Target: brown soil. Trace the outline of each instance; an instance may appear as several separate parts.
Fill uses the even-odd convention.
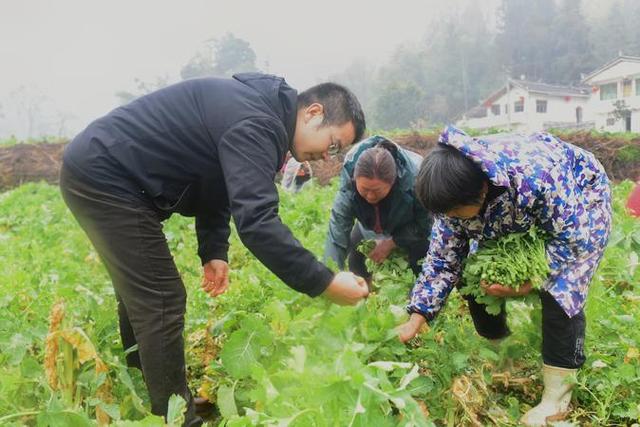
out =
[[[629,140],[623,139],[618,136],[602,134],[595,136],[587,132],[570,132],[572,133],[555,134],[564,140],[594,153],[603,165],[608,174],[610,179],[617,182],[627,179],[634,181],[640,179],[640,136]],[[395,142],[424,156],[429,151],[437,144],[438,134],[434,133],[423,134],[407,132],[390,138]],[[342,158],[337,158],[326,162],[322,161],[312,162],[313,171],[320,184],[327,184],[332,177],[340,173]]]
[[[18,144],[6,147],[0,147],[0,191],[4,191],[27,182],[44,181],[53,184],[57,183],[60,169],[64,144],[38,143],[40,144]]]
[[[37,144],[20,144],[4,147],[0,146],[0,192],[27,182],[45,181],[53,184],[57,183],[64,143],[39,143]],[[636,180],[640,179],[640,136],[629,140],[613,135],[599,134],[595,136],[587,132],[572,132],[557,135],[562,139],[593,152],[602,163],[613,181],[618,181],[626,179]],[[437,144],[438,133],[426,133],[409,132],[401,134],[395,134],[391,139],[403,146],[423,155]],[[331,178],[338,175],[341,169],[343,158],[339,156],[328,161],[312,161],[313,174],[322,185],[327,184]]]

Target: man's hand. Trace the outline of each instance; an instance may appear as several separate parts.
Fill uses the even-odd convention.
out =
[[[381,263],[388,257],[391,252],[396,246],[395,242],[391,239],[383,239],[381,240],[376,240],[376,245],[374,249],[368,255],[370,259],[377,263]]]
[[[422,327],[426,325],[426,319],[421,315],[417,313],[412,313],[409,320],[405,323],[397,327],[396,332],[397,330],[399,339],[402,343],[406,343],[416,336]]]
[[[503,286],[500,284],[490,284],[482,280],[481,286],[484,290],[486,294],[491,296],[498,297],[512,297],[523,296],[529,294],[532,289],[532,284],[528,281],[521,285],[518,290],[508,287]]]
[[[225,260],[214,259],[203,265],[203,274],[202,287],[204,291],[208,293],[211,297],[215,297],[225,292],[229,285],[229,277],[228,279],[229,269],[228,264]]]
[[[363,298],[367,297],[369,293],[367,284],[364,279],[349,272],[340,272],[335,275],[332,281],[323,294],[327,298],[334,303],[340,305],[354,305]]]

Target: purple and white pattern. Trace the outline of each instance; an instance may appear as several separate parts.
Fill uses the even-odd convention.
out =
[[[431,321],[443,306],[447,297],[460,278],[462,261],[479,243],[511,233],[525,231],[534,224],[549,234],[546,250],[551,272],[543,287],[551,294],[570,317],[578,313],[584,306],[590,282],[604,252],[611,226],[611,195],[609,181],[602,165],[591,153],[546,133],[537,133],[528,137],[511,134],[472,138],[457,128],[448,126],[441,135],[438,142],[454,147],[480,167],[494,185],[507,189],[489,203],[483,214],[470,219],[459,219],[436,215],[431,235],[431,243],[420,275],[415,283],[407,310],[425,315]]]

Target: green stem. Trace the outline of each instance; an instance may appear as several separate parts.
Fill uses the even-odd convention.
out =
[[[1,417],[0,418],[0,424],[13,418],[17,418],[25,416],[29,416],[36,415],[40,413],[40,411],[24,411],[26,412],[21,412],[8,415]]]
[[[65,384],[64,385],[64,394],[65,400],[68,406],[73,406],[74,396],[74,361],[73,346],[67,342],[63,340],[63,353],[64,373],[63,375]]]

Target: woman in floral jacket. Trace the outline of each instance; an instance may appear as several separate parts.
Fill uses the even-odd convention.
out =
[[[448,127],[441,136],[438,147],[423,161],[416,183],[416,194],[427,210],[436,214],[431,236],[431,243],[421,274],[415,284],[408,307],[411,319],[399,328],[400,339],[405,342],[415,336],[422,324],[433,320],[460,279],[462,263],[468,254],[484,241],[498,238],[505,234],[524,231],[535,225],[547,233],[546,253],[551,272],[539,294],[542,304],[543,374],[545,389],[541,403],[525,414],[522,421],[525,425],[545,425],[546,421],[559,418],[567,413],[571,395],[571,386],[565,382],[566,377],[576,371],[585,361],[583,348],[585,327],[584,305],[590,282],[602,257],[610,231],[611,213],[609,180],[602,166],[591,153],[544,133],[529,136],[507,135],[472,138],[454,127]],[[488,315],[482,305],[468,298],[470,312],[478,333],[489,339],[501,339],[509,334],[504,307],[498,316]],[[503,297],[521,295],[532,290],[530,285],[521,286],[519,292],[495,283],[485,287],[488,294]]]

